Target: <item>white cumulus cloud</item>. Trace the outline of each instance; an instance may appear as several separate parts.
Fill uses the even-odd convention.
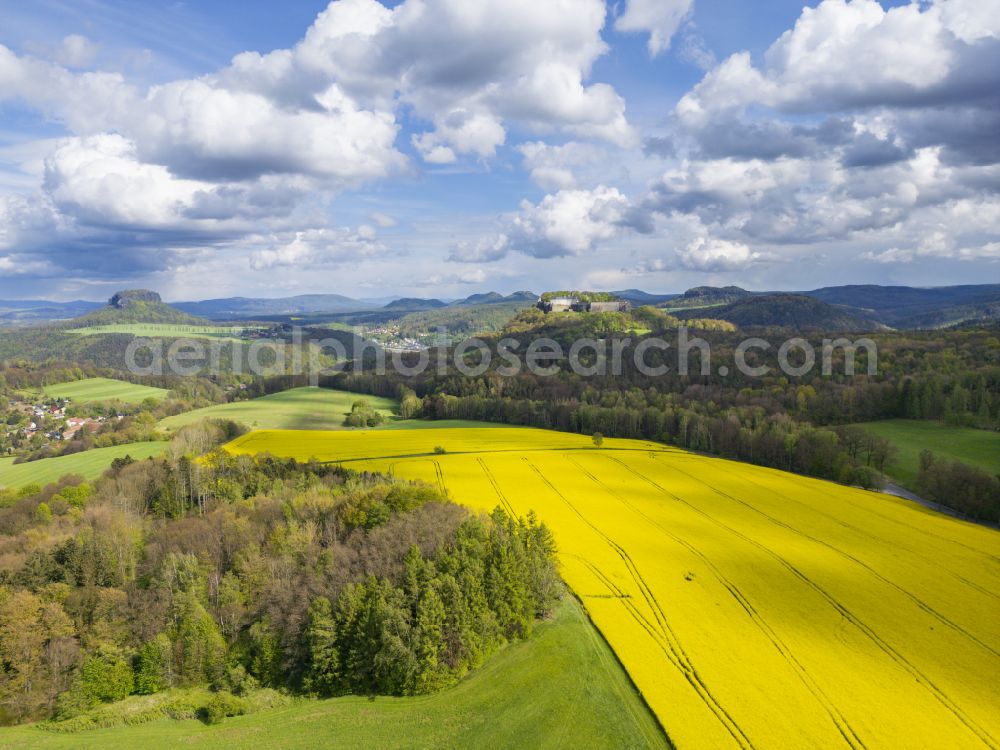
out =
[[[677,254],[681,265],[688,270],[711,272],[744,270],[753,264],[766,259],[762,254],[753,251],[744,243],[708,237],[700,237],[695,239]]]
[[[625,12],[615,20],[615,29],[624,32],[649,32],[648,46],[649,53],[655,56],[669,49],[671,41],[681,24],[691,11],[693,0],[627,0]]]

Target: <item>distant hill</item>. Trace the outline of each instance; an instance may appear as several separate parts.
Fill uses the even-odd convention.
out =
[[[745,298],[753,295],[753,293],[738,286],[715,287],[709,286],[698,286],[688,290],[680,297],[684,299],[711,300],[739,298]]]
[[[382,308],[384,311],[415,311],[435,309],[448,306],[448,304],[438,299],[400,298],[389,303]]]
[[[535,293],[530,291],[522,290],[511,293],[503,299],[507,302],[535,302],[539,296]]]
[[[453,336],[467,336],[500,331],[522,310],[532,306],[536,298],[529,300],[507,301],[506,297],[500,300],[483,304],[453,304],[443,308],[409,313],[398,320],[400,335],[414,337],[442,330]]]
[[[640,306],[645,305],[655,305],[678,297],[680,295],[674,294],[656,294],[650,293],[637,289],[628,289],[626,290],[614,291],[610,293],[616,297],[630,302],[634,305]]]
[[[737,286],[716,287],[708,286],[700,286],[689,289],[681,295],[668,300],[660,305],[671,310],[689,308],[702,308],[727,304],[749,298],[759,293],[751,292]]]
[[[728,321],[741,328],[763,327],[780,328],[798,332],[813,331],[861,331],[874,330],[883,326],[860,311],[845,307],[832,305],[808,296],[791,294],[765,294],[748,296],[735,302],[713,307],[710,318]],[[688,310],[677,310],[672,313],[682,319],[705,317],[704,309],[693,307]]]
[[[470,305],[491,304],[500,302],[504,299],[504,295],[496,292],[487,292],[489,293],[474,294],[462,300],[458,300],[451,303],[454,306]]]
[[[986,284],[923,288],[899,286],[855,285],[823,288],[802,293],[811,297],[833,304],[847,305],[865,311],[875,318],[895,328],[936,328],[977,321],[994,321],[1000,319],[1000,284]]]
[[[491,292],[471,295],[465,299],[456,301],[451,303],[452,306],[475,306],[489,304],[497,304],[521,302],[532,303],[537,300],[537,295],[529,291],[518,291],[506,296],[496,292]]]
[[[55,302],[43,300],[0,300],[0,326],[8,325],[13,326],[51,322],[75,318],[86,314],[102,307],[102,303],[96,302],[79,300],[67,302]]]
[[[127,290],[115,294],[108,302],[106,306],[66,323],[68,327],[84,327],[131,323],[150,323],[192,325],[207,325],[210,321],[189,314],[163,303],[158,293],[147,290]]]
[[[377,305],[336,294],[313,294],[281,298],[255,298],[237,297],[191,302],[178,302],[171,305],[177,309],[187,313],[215,320],[228,320],[270,316],[315,313],[346,312],[372,308]]]

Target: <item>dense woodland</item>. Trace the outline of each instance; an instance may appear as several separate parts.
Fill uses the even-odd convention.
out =
[[[316,695],[413,695],[437,690],[458,680],[506,642],[525,638],[561,595],[551,534],[533,518],[514,520],[498,509],[489,517],[472,515],[428,486],[351,473],[328,466],[212,452],[200,461],[194,456],[229,436],[222,428],[205,425],[184,429],[166,460],[119,461],[105,477],[92,485],[69,478],[47,488],[29,487],[7,497],[0,512],[0,718],[5,723],[79,716],[101,703],[175,687],[210,686],[220,696],[209,708],[224,715],[241,712],[241,696],[266,687]]]

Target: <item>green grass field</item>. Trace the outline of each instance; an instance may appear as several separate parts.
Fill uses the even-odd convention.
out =
[[[244,328],[227,326],[204,326],[173,324],[143,323],[121,323],[72,329],[68,332],[86,336],[106,334],[126,333],[141,337],[164,338],[196,338],[234,340],[238,341],[243,340],[240,335]]]
[[[31,484],[44,485],[58,480],[63,476],[71,474],[81,475],[88,479],[93,479],[101,475],[111,464],[114,459],[128,455],[137,460],[143,459],[160,454],[168,444],[164,442],[147,442],[95,449],[71,455],[45,459],[15,465],[12,458],[0,458],[0,487],[16,488]]]
[[[911,420],[886,420],[859,424],[865,429],[881,437],[888,438],[899,450],[898,456],[887,468],[887,473],[902,484],[912,488],[916,482],[919,465],[919,455],[922,450],[929,449],[942,459],[954,460],[977,466],[993,474],[1000,473],[1000,433],[977,429],[951,426],[938,422]]]
[[[173,431],[181,427],[207,419],[232,419],[255,429],[344,430],[343,421],[355,401],[363,399],[387,417],[393,418],[397,405],[395,400],[327,389],[307,387],[282,392],[252,400],[214,406],[188,412],[161,420],[159,428],[166,431]]]
[[[160,400],[165,399],[168,394],[167,390],[105,378],[91,378],[43,387],[44,394],[51,398],[67,398],[79,403],[87,403],[116,400],[128,403],[140,403],[148,398]]]
[[[506,648],[455,687],[434,695],[411,698],[375,698],[351,697],[320,701],[300,700],[290,706],[225,720],[221,725],[206,726],[196,721],[163,721],[131,727],[59,734],[32,727],[0,729],[0,750],[27,750],[107,748],[164,748],[306,750],[323,747],[352,748],[652,748],[668,747],[665,738],[605,643],[586,620],[578,603],[568,595],[552,621],[540,625],[532,639]]]

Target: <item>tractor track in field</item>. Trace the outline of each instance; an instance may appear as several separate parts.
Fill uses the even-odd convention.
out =
[[[751,620],[771,643],[797,675],[804,686],[828,714],[834,725],[845,741],[852,748],[866,748],[865,744],[845,716],[814,679],[810,673],[765,619],[733,582],[726,577],[710,558],[686,540],[669,530],[610,487],[570,456],[566,456],[567,460],[574,465],[586,476],[629,509],[653,526],[666,536],[689,551],[705,564],[721,585],[725,587],[744,610]]]
[[[1000,558],[951,538],[945,537],[906,523],[894,517],[880,513],[866,506],[847,500],[855,509],[865,512],[948,544],[953,544],[994,562],[1000,563]],[[799,503],[847,528],[852,529],[882,544],[889,542],[805,504],[783,493],[772,490],[768,487],[746,477],[742,477],[745,481],[749,481],[781,496]],[[957,580],[984,595],[1000,601],[1000,595],[948,568],[947,573]],[[773,470],[780,472],[783,478],[812,491],[818,486],[823,497],[831,497],[822,487],[823,483],[809,484],[808,480],[796,474],[779,470]],[[659,453],[651,453],[650,458],[656,458]],[[769,468],[756,466],[762,469]]]
[[[621,588],[592,562],[578,555],[572,555],[584,564],[600,582],[604,584],[611,593],[606,598],[620,600],[637,624],[647,633],[654,643],[664,654],[667,659],[682,675],[710,710],[734,739],[738,745],[753,748],[748,739],[741,741],[740,736],[745,737],[741,729],[738,737],[713,708],[711,703],[706,700],[696,676],[687,665],[678,660],[678,655],[656,626],[637,608],[630,595]]]
[[[812,512],[856,533],[883,545],[895,543],[887,539],[875,535],[859,527],[841,520],[782,492],[773,489],[751,478],[741,476],[740,480],[753,484],[768,492],[807,509]],[[947,573],[960,582],[980,593],[1000,601],[999,595],[949,569]],[[735,475],[734,471],[728,467],[723,467],[729,474]],[[916,554],[914,550],[909,551]]]
[[[607,543],[622,560],[658,624],[658,635],[650,629],[652,624],[638,612],[630,598],[623,601],[640,623],[658,641],[665,652],[669,649],[668,657],[688,681],[705,704],[740,746],[753,749],[754,745],[729,713],[718,701],[704,683],[676,635],[670,627],[664,612],[628,552],[618,544],[584,515],[525,455],[521,459],[535,472],[545,485],[571,509],[578,517]],[[594,567],[592,569],[605,580],[609,580]],[[613,590],[621,591],[616,585]]]
[[[987,559],[996,564],[1000,564],[1000,556],[995,555],[959,541],[907,523],[892,516],[881,513],[866,506],[858,504],[848,500],[852,506],[890,522],[931,537],[940,541],[959,546]],[[800,476],[791,472],[781,472],[782,476],[786,476],[792,481],[801,486],[807,484]],[[811,489],[815,489],[813,485],[809,485]],[[957,520],[950,516],[943,516]],[[829,496],[825,491],[824,496]]]
[[[500,501],[502,506],[509,515],[513,518],[517,518],[512,505],[509,500],[503,492],[498,482],[482,458],[476,458],[477,461],[497,495]]]
[[[961,576],[951,571],[950,571],[955,578],[983,594],[999,601],[1000,601],[1000,595],[997,594],[976,583]]]
[[[670,467],[671,469],[684,475],[708,488],[718,495],[738,504],[764,517],[770,522],[799,536],[828,549],[861,567],[878,580],[893,588],[909,599],[920,609],[933,617],[945,626],[971,641],[1000,660],[1000,652],[939,612],[911,592],[887,578],[863,561],[831,544],[796,528],[747,502],[718,488],[680,468]]]
[[[432,460],[435,472],[437,482],[442,493],[447,497],[448,495],[448,491],[444,481],[443,471],[438,460]]]
[[[845,499],[854,508],[878,517],[889,522],[930,537],[942,542],[959,546],[975,554],[986,558],[995,564],[1000,564],[1000,556],[989,553],[960,541],[908,523],[893,516],[878,512],[870,507]],[[825,492],[825,485],[833,483],[820,479],[802,476],[793,472],[766,466],[754,464],[745,464],[755,469],[780,473],[782,477],[807,489],[811,492],[819,490],[824,496],[829,497],[829,493]],[[702,458],[714,462],[733,462],[732,460],[716,456],[699,454],[690,452],[680,455],[684,458]],[[936,514],[960,522],[961,518],[938,513]],[[665,453],[668,451],[656,451],[655,454]]]
[[[742,539],[774,559],[797,578],[820,595],[833,608],[873,642],[880,650],[924,687],[953,715],[988,747],[996,749],[1000,747],[995,739],[973,719],[928,677],[831,594],[786,559],[768,547],[707,513],[688,501],[671,492],[655,481],[645,476],[615,457],[608,455],[608,459],[622,466],[625,470],[656,488],[662,493],[684,504],[714,524]],[[672,466],[668,468],[690,477],[687,473]]]
[[[866,505],[847,500],[853,508],[930,537],[946,544],[954,544],[978,556],[984,557],[992,563],[1000,563],[1000,558],[957,540],[934,533],[871,509]],[[778,469],[769,469],[779,472],[783,478],[813,492],[818,486],[823,497],[830,497],[823,486],[823,482],[814,480],[815,484],[796,474]],[[1000,595],[952,570],[947,570],[949,575],[985,596],[1000,601]],[[827,516],[841,525],[855,530],[881,543],[886,541],[831,516]],[[768,470],[769,467],[755,465],[755,468]],[[746,479],[758,486],[764,486],[751,479]],[[649,458],[656,458],[659,453],[651,453]],[[813,509],[817,514],[828,515],[820,511]],[[781,496],[786,498],[789,496],[779,492]],[[791,498],[797,502],[802,502]]]

